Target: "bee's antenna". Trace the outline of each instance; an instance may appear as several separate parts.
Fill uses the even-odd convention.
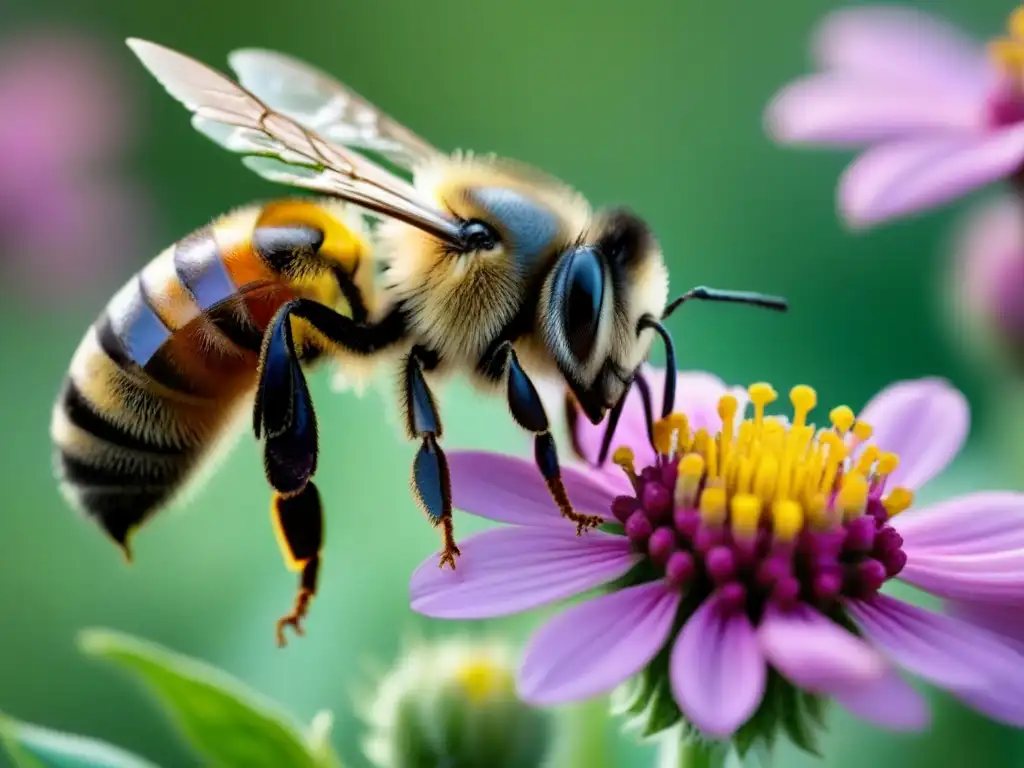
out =
[[[665,359],[666,371],[662,409],[662,418],[666,418],[673,412],[676,386],[676,363],[674,345],[670,333],[657,319],[650,315],[643,315],[638,322],[638,332],[647,329],[652,329],[661,337],[665,347]]]
[[[779,311],[786,311],[789,303],[784,298],[753,292],[721,290],[698,285],[670,302],[663,312],[662,319],[666,319],[682,304],[690,299],[749,304]]]

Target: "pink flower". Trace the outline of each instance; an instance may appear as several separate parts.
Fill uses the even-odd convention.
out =
[[[827,17],[814,36],[814,53],[820,72],[792,83],[775,96],[767,111],[768,132],[781,143],[866,148],[846,170],[839,183],[838,204],[841,215],[853,225],[871,225],[945,204],[989,183],[1015,176],[1024,166],[1024,16],[1019,10],[1010,18],[1011,39],[994,43],[988,51],[950,25],[918,11],[896,7],[866,7],[839,11]]]
[[[990,347],[1020,369],[1024,361],[1024,203],[1015,196],[1001,196],[980,205],[968,215],[954,247],[955,262],[950,281],[958,321],[964,326],[982,333],[969,335],[967,340],[973,352]]]
[[[578,511],[603,516],[610,524],[581,536],[559,515],[531,461],[496,454],[469,452],[450,455],[455,506],[506,525],[466,538],[456,572],[438,569],[436,556],[427,559],[410,579],[412,609],[439,619],[481,619],[518,613],[607,586],[605,593],[563,610],[532,638],[518,673],[519,694],[531,704],[556,705],[604,694],[634,677],[632,713],[658,711],[662,729],[683,717],[708,737],[726,739],[755,728],[765,740],[790,717],[801,717],[806,701],[827,696],[861,718],[890,729],[921,729],[929,720],[925,700],[903,679],[906,672],[939,686],[996,720],[1024,726],[1024,651],[1007,628],[1024,596],[1024,494],[979,492],[908,513],[915,491],[941,472],[965,442],[970,415],[964,397],[941,379],[900,382],[879,393],[859,414],[843,406],[829,411],[832,428],[817,430],[807,420],[816,403],[814,390],[799,386],[790,393],[795,415],[789,420],[763,414],[776,393],[766,384],[753,385],[743,400],[709,374],[679,374],[681,412],[655,424],[656,452],[649,447],[639,397],[625,408],[618,435],[632,448],[618,448],[612,467],[565,470],[566,485]],[[972,622],[923,609],[884,594],[882,587],[895,577],[952,601]],[[601,429],[580,418],[574,439],[585,459],[595,460]]]
[[[0,123],[0,266],[8,283],[47,293],[81,291],[84,282],[103,282],[105,272],[128,260],[136,262],[143,256],[140,220],[144,213],[143,198],[129,183],[110,172],[125,154],[131,131],[128,89],[103,49],[87,38],[48,32],[0,40],[0,108],[5,116]]]

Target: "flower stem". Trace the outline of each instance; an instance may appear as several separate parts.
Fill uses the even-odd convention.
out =
[[[675,730],[664,739],[660,748],[658,768],[724,768],[728,763],[730,749],[728,744],[703,742],[683,736],[680,731]]]
[[[614,754],[614,742],[610,737],[615,731],[609,721],[609,706],[606,698],[600,698],[578,705],[565,712],[563,725],[555,752],[548,764],[552,766],[567,766],[571,768],[611,768],[615,765]]]

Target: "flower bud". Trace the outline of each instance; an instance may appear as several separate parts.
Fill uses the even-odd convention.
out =
[[[551,725],[548,714],[525,704],[516,697],[514,679],[515,653],[500,643],[461,639],[413,646],[380,682],[366,717],[372,730],[364,745],[367,758],[379,768],[412,768],[431,764],[453,768],[535,768],[543,763],[551,742]]]

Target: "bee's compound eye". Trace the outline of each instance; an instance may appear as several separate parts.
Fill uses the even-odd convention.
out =
[[[468,252],[479,251],[490,251],[496,247],[500,239],[498,234],[493,227],[482,221],[473,219],[465,222],[462,227],[462,238]]]

